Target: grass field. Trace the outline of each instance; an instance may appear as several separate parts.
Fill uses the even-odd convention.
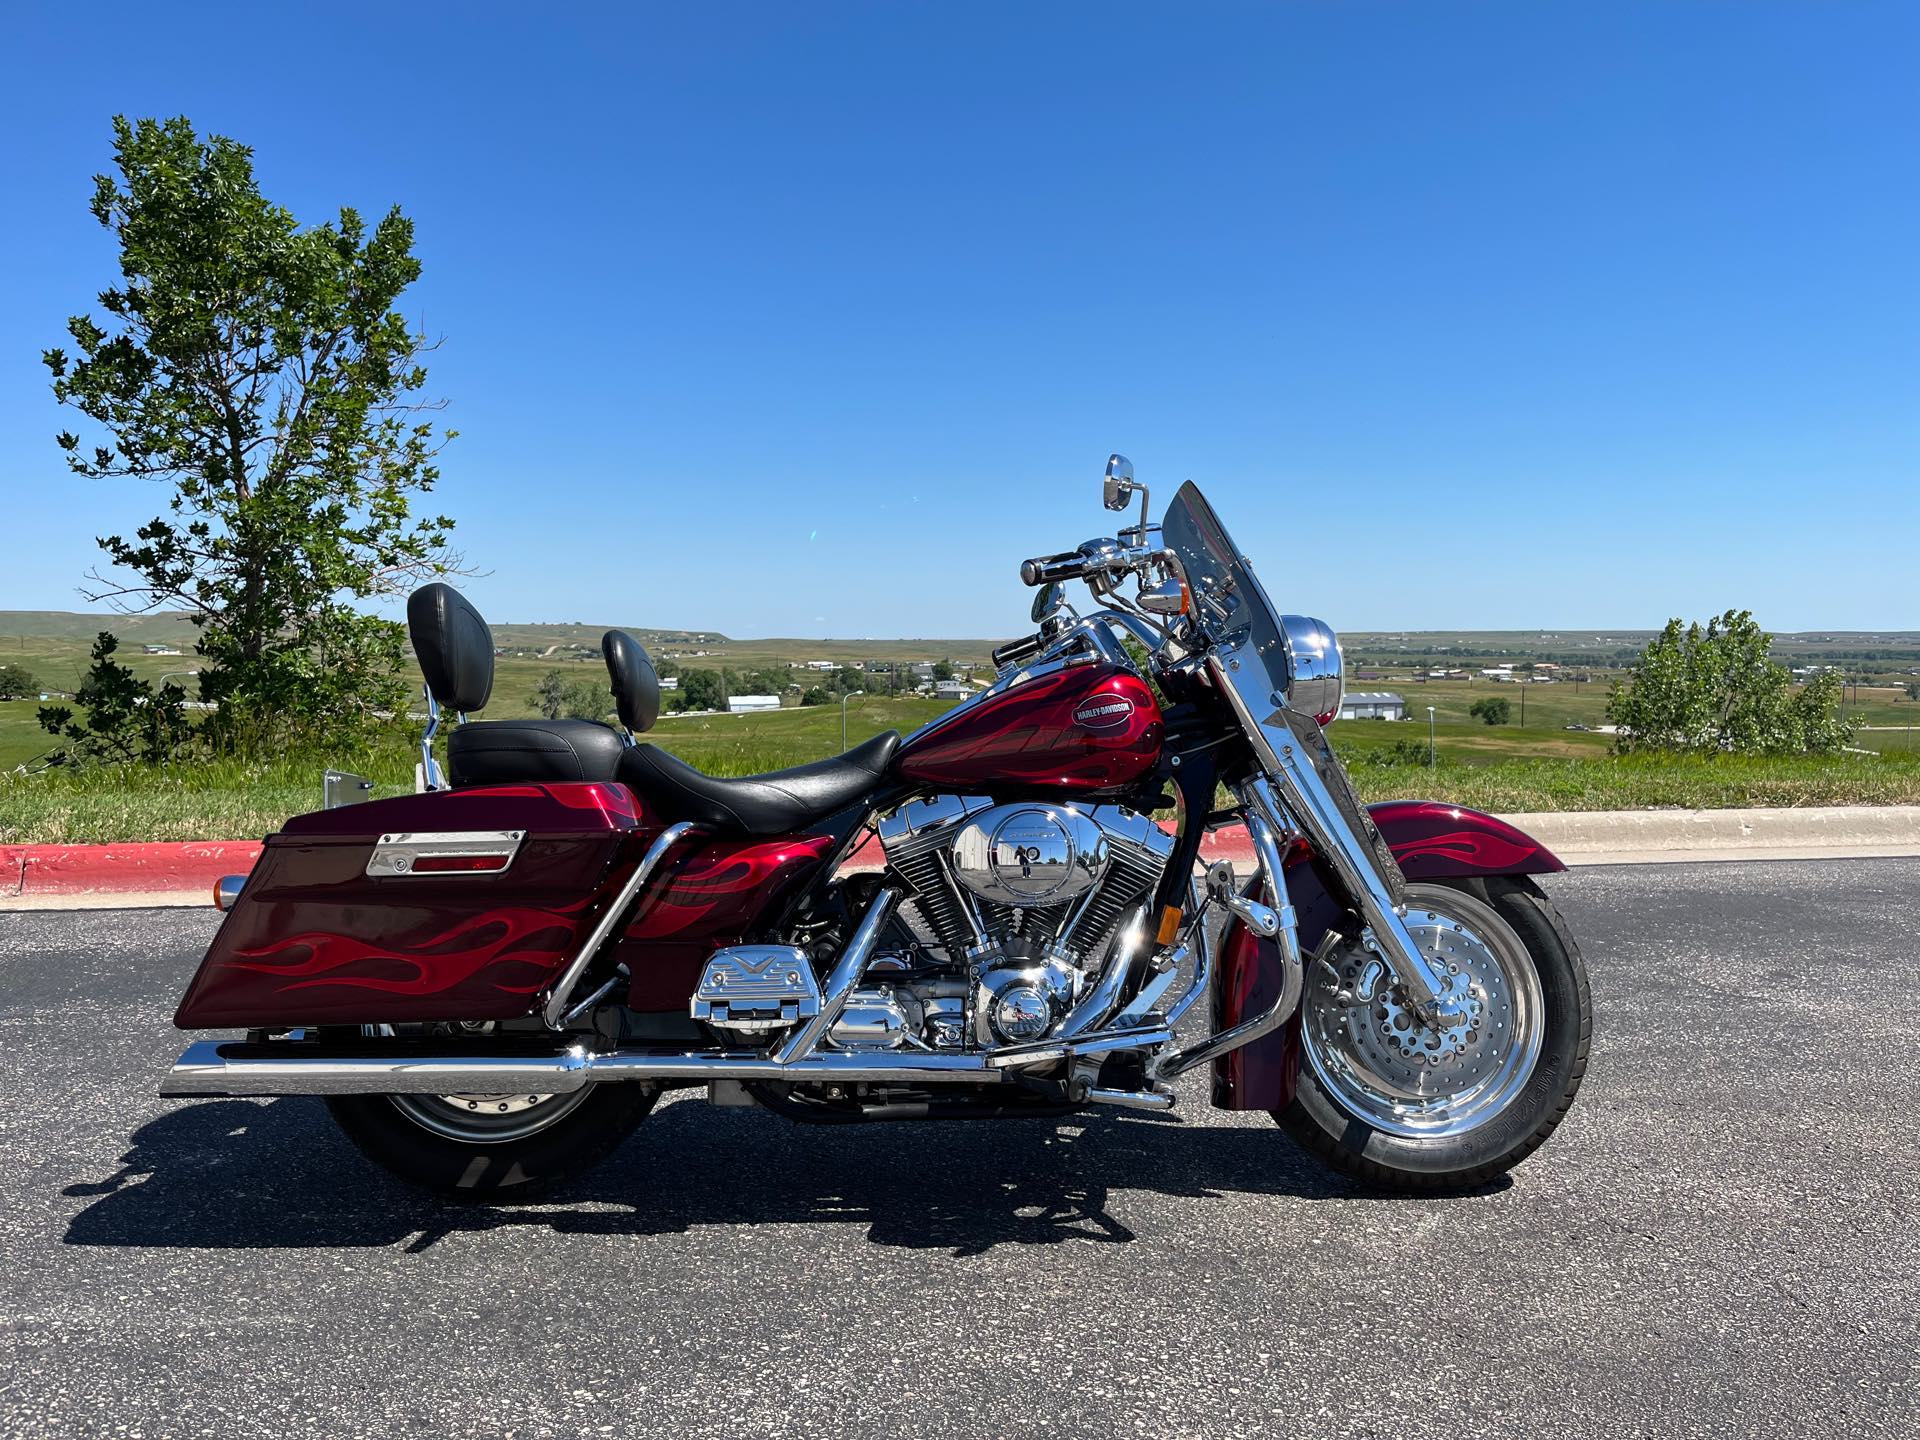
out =
[[[1435,726],[1439,765],[1409,764],[1394,754],[1399,740],[1426,741],[1425,724],[1346,721],[1333,730],[1334,741],[1364,799],[1432,798],[1496,812],[1545,810],[1851,804],[1920,804],[1920,753],[1785,759],[1610,757],[1603,736],[1543,728],[1524,732],[1457,721]],[[142,768],[0,776],[0,843],[101,843],[114,841],[215,839],[263,835],[321,801],[321,773],[328,762],[370,776],[382,797],[411,789],[414,751],[397,743],[374,752],[151,770]],[[820,759],[841,749],[838,706],[752,715],[668,718],[648,738],[714,775],[751,774]],[[862,698],[848,705],[848,740],[856,744],[889,727],[908,733],[942,711],[940,701]],[[0,712],[0,740],[19,723],[13,714]]]
[[[1607,682],[1526,685],[1420,679],[1389,660],[1384,678],[1351,682],[1354,690],[1391,690],[1406,698],[1410,721],[1347,721],[1331,733],[1367,799],[1422,795],[1496,811],[1920,802],[1920,707],[1898,686],[1850,688],[1847,712],[1880,729],[1862,730],[1855,746],[1871,752],[1824,759],[1615,759],[1597,728],[1604,722]],[[209,765],[173,770],[106,770],[89,773],[0,774],[0,843],[224,838],[262,834],[319,803],[321,772],[329,762],[370,775],[384,795],[411,788],[413,752],[398,742],[374,753]],[[841,708],[824,706],[759,714],[665,718],[649,738],[711,774],[752,774],[821,759],[841,750]],[[709,633],[649,631],[645,640],[656,651],[705,648],[715,653],[682,664],[742,668],[820,660],[984,659],[990,641],[734,640]],[[604,683],[595,645],[602,626],[514,625],[496,627],[496,638],[513,653],[499,660],[490,720],[530,714],[532,688],[549,669]],[[77,682],[101,617],[0,611],[0,663],[25,663],[47,685],[67,689]],[[125,643],[119,658],[149,680],[196,666],[196,657],[135,654],[144,643],[192,644],[192,627],[181,620],[112,618]],[[847,706],[847,740],[855,744],[889,727],[908,733],[944,711],[945,701],[858,696]],[[0,773],[30,763],[50,748],[36,721],[37,701],[0,702]],[[1514,634],[1386,637],[1415,651],[1423,643],[1479,648],[1490,659],[1546,652],[1569,637]],[[1469,717],[1469,706],[1489,696],[1509,700],[1515,723],[1491,728]],[[1913,643],[1909,633],[1875,637],[1783,637],[1797,646]],[[1645,638],[1641,631],[1591,637],[1593,650]],[[1437,767],[1407,762],[1427,745],[1429,705]],[[1350,651],[1383,637],[1351,637]]]

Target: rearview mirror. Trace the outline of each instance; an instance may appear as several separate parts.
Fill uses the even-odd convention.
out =
[[[1104,506],[1110,511],[1124,510],[1135,492],[1134,474],[1132,464],[1125,456],[1116,453],[1111,455],[1107,463],[1103,490]]]
[[[1030,620],[1037,625],[1041,625],[1053,616],[1065,603],[1064,589],[1060,583],[1052,582],[1042,587],[1036,594],[1030,610]]]

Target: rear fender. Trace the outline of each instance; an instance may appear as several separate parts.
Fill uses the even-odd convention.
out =
[[[1407,879],[1414,881],[1554,873],[1567,867],[1541,843],[1496,816],[1430,801],[1393,801],[1368,807]],[[1280,1109],[1292,1100],[1300,1063],[1298,1012],[1280,1030],[1215,1060],[1212,1102],[1218,1109]],[[1232,1027],[1269,1005],[1282,980],[1282,964],[1276,945],[1253,936],[1237,920],[1230,923],[1219,945],[1220,967],[1212,992],[1216,1029]],[[1300,950],[1309,957],[1350,913],[1331,870],[1302,843],[1291,849],[1284,868],[1288,898],[1296,911]]]

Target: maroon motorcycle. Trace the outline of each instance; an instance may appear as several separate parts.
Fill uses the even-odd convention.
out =
[[[1323,733],[1339,709],[1342,659],[1333,634],[1318,621],[1280,614],[1198,489],[1186,483],[1158,527],[1127,461],[1114,455],[1106,473],[1107,509],[1141,499],[1138,525],[1022,566],[1038,632],[998,650],[995,683],[905,740],[889,732],[835,759],[751,778],[716,779],[637,739],[658,717],[659,685],[643,648],[619,631],[602,642],[622,730],[588,721],[467,721],[490,697],[494,649],[488,625],[453,589],[430,584],[409,600],[410,634],[429,687],[421,793],[301,815],[268,840],[254,871],[218,887],[225,919],[178,1009],[178,1027],[247,1032],[190,1046],[162,1087],[173,1097],[320,1095],[363,1153],[406,1180],[473,1199],[515,1198],[591,1165],[631,1132],[668,1087],[704,1086],[713,1104],[761,1106],[801,1122],[1049,1117],[1105,1105],[1167,1110],[1179,1075],[1210,1065],[1215,1107],[1262,1110],[1334,1169],[1379,1186],[1419,1191],[1472,1187],[1505,1172],[1542,1143],[1568,1109],[1588,1061],[1589,985],[1573,939],[1532,876],[1565,868],[1547,850],[1498,818],[1428,802],[1361,806]],[[1232,825],[1252,838],[1253,874],[1198,862],[1203,834]],[[1097,608],[1080,616],[1065,601],[1065,580],[1084,579]],[[458,712],[441,771],[433,745],[442,709]]]

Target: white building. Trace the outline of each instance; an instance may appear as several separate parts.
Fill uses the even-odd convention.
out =
[[[935,698],[956,699],[964,698],[973,692],[973,687],[964,681],[953,679],[952,680],[936,681],[934,687]]]
[[[746,713],[775,710],[780,709],[780,701],[778,695],[736,695],[729,698],[728,706],[730,713]]]
[[[1373,719],[1397,721],[1405,718],[1406,706],[1403,696],[1390,692],[1356,692],[1343,696],[1338,719]]]

